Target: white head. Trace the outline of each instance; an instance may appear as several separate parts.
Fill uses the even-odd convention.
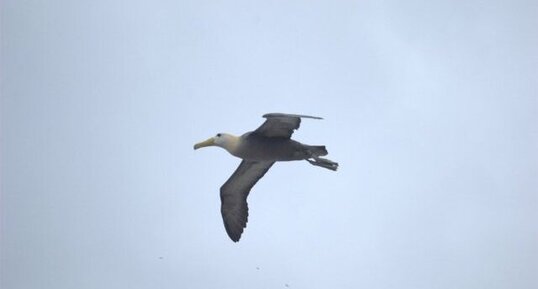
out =
[[[231,152],[235,150],[238,144],[239,140],[239,138],[230,134],[224,133],[219,133],[214,136],[202,142],[195,144],[194,147],[195,150],[204,147],[213,146],[217,146],[225,149],[231,153]]]

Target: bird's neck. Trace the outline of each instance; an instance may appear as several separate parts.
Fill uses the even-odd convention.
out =
[[[223,145],[222,147],[227,150],[230,154],[235,155],[237,154],[240,143],[240,137],[229,135],[226,141]]]

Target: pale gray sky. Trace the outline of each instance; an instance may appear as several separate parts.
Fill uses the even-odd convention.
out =
[[[1,112],[0,287],[8,289],[49,288],[287,288],[434,288],[538,288],[538,16],[537,1],[113,1],[7,0],[0,3],[1,55]],[[321,115],[325,120],[305,120],[294,138],[305,143],[328,145],[329,157],[342,165],[336,173],[301,162],[276,164],[253,190],[249,199],[251,218],[239,244],[229,240],[222,225],[218,190],[240,162],[219,148],[194,151],[191,145],[220,131],[238,134],[257,128],[267,111]]]

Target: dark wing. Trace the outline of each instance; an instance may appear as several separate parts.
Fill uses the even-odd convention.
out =
[[[302,117],[303,118],[321,119],[323,118],[312,116],[292,114],[274,113],[269,113],[262,116],[267,119],[259,128],[254,131],[256,133],[263,136],[270,137],[275,137],[290,138],[293,133],[293,131],[299,128]]]
[[[250,161],[243,160],[237,169],[220,189],[221,203],[221,211],[226,231],[230,238],[235,242],[239,241],[241,235],[246,225],[248,217],[248,212],[247,197],[251,189],[257,182],[270,168],[275,162]]]

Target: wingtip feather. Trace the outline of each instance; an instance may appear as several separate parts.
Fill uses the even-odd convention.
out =
[[[275,117],[293,117],[306,118],[317,119],[322,120],[323,118],[322,117],[306,115],[296,114],[277,113],[266,113],[268,114],[264,114],[262,117],[266,118]]]

